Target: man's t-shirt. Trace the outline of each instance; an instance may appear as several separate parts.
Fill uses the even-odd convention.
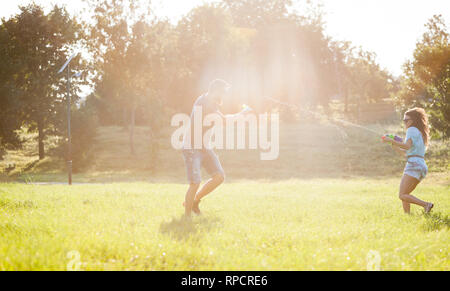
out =
[[[407,129],[406,136],[406,140],[407,142],[410,138],[412,141],[412,147],[406,152],[408,157],[409,156],[415,155],[419,156],[424,157],[426,150],[423,139],[422,134],[418,128],[414,127],[410,127]]]
[[[203,138],[204,134],[208,129],[203,127],[203,119],[206,115],[218,112],[218,106],[214,100],[209,99],[207,93],[197,98],[194,104],[190,117],[190,136],[191,138],[190,149],[194,149],[195,142],[194,127],[194,114],[201,114],[197,110],[201,107],[202,115],[202,124],[201,137],[196,138]],[[184,147],[186,150],[186,145],[187,141],[186,134],[184,140]],[[202,142],[202,148],[204,147]]]

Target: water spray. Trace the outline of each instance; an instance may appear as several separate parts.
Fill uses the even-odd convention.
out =
[[[301,108],[295,105],[280,101],[276,99],[269,97],[265,98],[275,103],[289,107],[293,109],[302,111],[313,115],[317,117],[325,118],[333,123],[337,123],[346,125],[359,128],[372,133],[377,134],[375,135],[382,136],[384,140],[386,137],[397,138],[396,140],[401,139],[399,140],[403,141],[400,137],[393,135],[388,135],[382,134],[370,128],[363,126],[344,120],[336,118],[332,118],[323,114],[318,113],[313,111]],[[347,135],[344,131],[345,137],[347,137]],[[340,132],[342,129],[339,128]]]

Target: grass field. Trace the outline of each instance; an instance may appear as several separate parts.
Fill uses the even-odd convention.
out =
[[[433,214],[424,216],[421,209],[414,207],[412,216],[403,215],[396,191],[398,181],[393,179],[381,183],[377,180],[365,179],[347,181],[324,179],[303,181],[297,180],[269,183],[228,183],[203,202],[204,214],[189,221],[181,219],[183,211],[181,206],[185,186],[181,184],[160,184],[138,183],[99,185],[79,185],[70,187],[59,185],[45,186],[13,184],[0,184],[0,270],[64,270],[78,267],[82,270],[341,270],[366,270],[371,258],[370,251],[379,252],[381,270],[450,270],[449,238],[450,219],[447,215],[450,210],[449,186],[432,179],[418,188],[419,197],[436,202]]]
[[[277,161],[259,161],[259,151],[219,151],[228,181],[202,203],[203,215],[190,221],[181,219],[183,212],[182,203],[187,185],[182,155],[170,148],[170,130],[161,134],[158,160],[149,160],[148,131],[141,126],[136,129],[136,155],[129,155],[127,132],[119,127],[100,127],[93,149],[90,166],[74,174],[74,183],[81,183],[70,187],[63,185],[43,185],[34,182],[66,182],[64,162],[52,157],[37,162],[35,136],[29,134],[23,150],[8,151],[0,165],[0,223],[0,270],[65,270],[70,269],[93,270],[364,270],[368,269],[395,270],[450,270],[449,248],[450,236],[450,165],[449,142],[433,140],[427,155],[430,173],[414,192],[418,197],[436,203],[433,213],[425,216],[419,207],[412,206],[412,216],[404,215],[397,191],[405,159],[395,155],[389,147],[381,143],[379,136],[352,128],[343,128],[348,137],[344,139],[335,126],[324,123],[309,124],[283,124],[280,133],[280,155]],[[402,134],[402,130],[396,125],[372,125],[373,130]],[[55,140],[49,137],[46,144],[50,153]]]

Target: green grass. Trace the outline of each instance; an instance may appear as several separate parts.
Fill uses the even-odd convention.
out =
[[[432,215],[424,215],[418,207],[412,207],[412,216],[404,215],[397,195],[398,179],[384,179],[355,178],[350,180],[332,178],[262,182],[245,181],[226,183],[202,203],[203,215],[190,221],[181,219],[185,185],[174,183],[126,183],[95,185],[48,185],[0,184],[0,270],[64,270],[74,265],[78,253],[81,270],[367,270],[369,251],[378,251],[381,270],[450,270],[449,240],[450,186],[441,176],[432,176],[415,190],[420,198],[435,202],[436,206]]]

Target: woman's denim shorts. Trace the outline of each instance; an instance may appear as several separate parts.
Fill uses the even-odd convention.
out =
[[[420,181],[422,181],[426,176],[428,172],[428,168],[426,163],[424,159],[416,157],[411,157],[413,158],[409,158],[407,162],[404,170],[404,174],[415,178]]]

